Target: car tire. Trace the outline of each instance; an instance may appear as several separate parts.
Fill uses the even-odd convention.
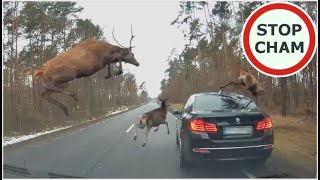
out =
[[[183,151],[184,147],[183,149],[184,145],[181,143],[183,142],[179,142],[179,146],[180,154],[179,152],[180,156],[180,168],[184,169],[188,169],[192,167],[191,161],[190,163],[188,160],[185,159],[184,149]]]
[[[176,143],[178,147],[180,143],[179,142],[178,136],[178,132],[176,132]]]
[[[190,162],[187,161],[184,156],[182,152],[180,152],[180,168],[183,169],[187,169],[191,168],[191,166]]]

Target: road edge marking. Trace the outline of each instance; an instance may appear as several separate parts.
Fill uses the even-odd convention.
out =
[[[54,139],[53,140],[55,141],[60,139],[64,137],[65,136],[60,136],[62,137],[58,137]]]
[[[173,118],[177,119],[179,118],[177,118],[172,114],[170,112],[167,114],[170,114]]]
[[[126,132],[126,133],[130,132],[130,131],[134,126],[134,124],[132,124]]]
[[[72,132],[66,135],[71,135],[76,133],[76,131],[75,131],[73,132]]]

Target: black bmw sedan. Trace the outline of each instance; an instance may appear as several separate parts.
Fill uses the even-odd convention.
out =
[[[274,146],[274,141],[273,126],[271,118],[265,113],[259,109],[255,103],[249,98],[245,96],[233,93],[221,92],[214,92],[210,93],[201,93],[191,95],[185,104],[181,112],[176,110],[173,114],[178,115],[176,123],[176,141],[180,148],[180,165],[182,168],[188,166],[207,160],[217,161],[238,160],[253,160],[259,163],[264,163],[271,154]]]

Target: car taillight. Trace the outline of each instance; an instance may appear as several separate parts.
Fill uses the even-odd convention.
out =
[[[262,120],[262,121],[257,124],[257,130],[261,130],[270,129],[273,127],[271,118],[268,117]]]
[[[193,119],[195,120],[190,120],[190,127],[191,131],[200,132],[217,132],[217,128],[215,124],[211,123],[205,122],[201,119]]]
[[[196,148],[193,149],[194,152],[203,153],[210,153],[210,151],[206,149]]]

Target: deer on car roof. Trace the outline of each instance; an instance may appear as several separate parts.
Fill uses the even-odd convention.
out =
[[[257,96],[260,95],[262,95],[264,93],[264,89],[263,88],[256,78],[251,74],[248,74],[250,73],[243,71],[245,70],[240,70],[240,76],[238,77],[238,81],[234,82],[232,81],[225,85],[220,87],[220,89],[222,89],[230,85],[241,85],[245,87],[247,89],[252,93],[256,100],[257,105],[258,104],[257,100]]]

